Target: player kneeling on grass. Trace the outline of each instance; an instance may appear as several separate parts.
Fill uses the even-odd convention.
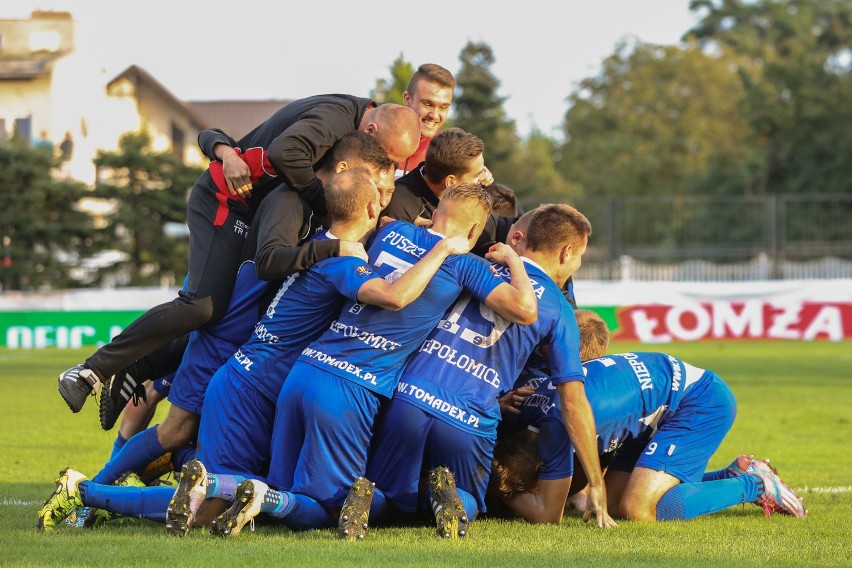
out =
[[[366,477],[376,485],[369,516],[381,519],[389,505],[407,514],[430,506],[435,516],[438,535],[449,539],[467,535],[469,523],[485,510],[485,497],[498,423],[501,416],[498,393],[510,389],[525,363],[539,344],[548,350],[551,374],[569,410],[571,436],[595,489],[589,504],[601,528],[615,525],[606,512],[603,482],[596,444],[594,422],[583,388],[583,369],[579,354],[580,336],[573,309],[560,289],[580,266],[592,228],[586,216],[566,204],[543,204],[524,215],[510,228],[507,243],[523,260],[538,301],[538,320],[524,327],[504,320],[467,294],[460,297],[416,352],[407,361],[398,388],[375,428]],[[428,496],[419,488],[421,470],[430,471]],[[508,274],[497,266],[493,269],[508,279]]]
[[[778,513],[799,517],[807,516],[801,500],[776,474],[766,461],[740,455],[727,469],[705,473],[706,465],[731,427],[736,414],[736,402],[730,388],[712,371],[697,368],[664,353],[628,353],[604,356],[610,333],[602,319],[591,312],[580,310],[577,315],[581,331],[583,346],[588,347],[590,327],[603,349],[586,356],[595,358],[584,362],[586,392],[595,417],[600,454],[613,454],[605,477],[609,511],[630,520],[644,521],[689,519],[719,511],[740,503],[753,502],[763,507],[765,514]],[[573,475],[573,450],[563,424],[556,392],[546,377],[533,379],[536,389],[521,406],[521,424],[525,429],[496,444],[492,482],[504,503],[517,514],[531,523],[560,523]]]

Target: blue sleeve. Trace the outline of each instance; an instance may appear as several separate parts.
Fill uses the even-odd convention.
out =
[[[322,270],[323,278],[343,296],[357,303],[357,292],[366,281],[381,277],[371,267],[362,260],[356,257],[343,256],[328,259],[323,263]]]
[[[539,479],[553,480],[566,478],[572,476],[574,464],[573,455],[573,447],[564,425],[561,421],[553,420],[546,420],[541,422],[537,444],[537,449],[539,457],[543,462],[539,471]]]
[[[494,270],[489,262],[482,258],[470,254],[454,256],[453,266],[457,280],[465,289],[469,291],[480,301],[484,302],[487,296],[500,284],[505,282],[500,275]]]
[[[562,301],[560,314],[552,330],[547,339],[551,381],[553,385],[576,381],[584,381],[585,377],[580,358],[580,335],[574,312],[566,301]]]

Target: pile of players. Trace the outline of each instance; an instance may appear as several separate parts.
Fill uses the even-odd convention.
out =
[[[382,104],[353,96],[323,95],[291,102],[238,142],[217,129],[201,132],[199,145],[212,162],[189,196],[190,258],[186,284],[176,300],[150,309],[89,359],[59,375],[59,392],[72,410],[79,413],[90,394],[99,393],[101,424],[109,430],[127,406],[111,459],[92,479],[66,467],[38,515],[38,528],[50,529],[67,517],[91,527],[120,515],[165,522],[168,534],[183,536],[195,526],[208,526],[214,535],[235,536],[258,516],[296,531],[337,526],[342,539],[362,539],[370,525],[389,518],[433,516],[440,537],[459,538],[490,501],[531,522],[560,522],[567,504],[579,507],[602,528],[616,526],[610,514],[637,521],[688,519],[746,502],[760,503],[765,512],[806,516],[801,501],[766,462],[743,454],[724,470],[705,473],[706,466],[733,423],[737,407],[730,389],[713,373],[660,353],[605,354],[610,332],[595,314],[575,309],[571,277],[580,266],[592,229],[585,215],[565,204],[544,204],[522,214],[511,200],[509,211],[493,211],[495,201],[512,193],[492,182],[480,138],[456,128],[442,130],[456,82],[446,69],[430,63],[419,68],[406,89],[404,105]],[[171,405],[162,424],[143,430],[151,406],[137,399],[167,394]],[[178,486],[145,485],[154,463],[181,471]]]

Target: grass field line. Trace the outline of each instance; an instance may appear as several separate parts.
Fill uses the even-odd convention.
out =
[[[3,497],[1,505],[6,506],[22,506],[26,507],[40,505],[43,503],[39,501],[26,501],[18,499]]]

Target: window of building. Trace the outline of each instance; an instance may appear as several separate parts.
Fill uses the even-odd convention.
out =
[[[15,119],[14,134],[18,139],[22,140],[31,141],[32,139],[32,116],[27,116],[29,117]]]

